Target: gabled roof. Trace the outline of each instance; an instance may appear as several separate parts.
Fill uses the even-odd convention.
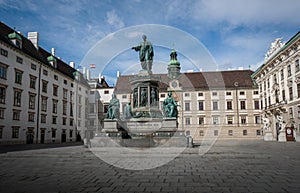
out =
[[[36,49],[36,48],[29,39],[20,34],[17,34],[22,37],[22,47],[21,49],[15,46],[10,40],[8,36],[9,34],[16,33],[14,30],[2,22],[0,22],[0,41],[14,48],[19,50],[29,56],[37,60],[51,68],[55,68],[48,63],[47,59],[51,54],[42,48]],[[57,66],[55,69],[68,76],[73,79],[74,79],[74,75],[73,74],[76,70],[61,60],[55,57],[57,61]]]
[[[226,71],[206,72],[202,72],[182,73],[178,79],[180,86],[184,90],[198,90],[219,89],[234,89],[236,88],[235,84],[238,83],[238,88],[256,88],[255,84],[251,77],[253,71],[249,70],[236,70],[232,71]],[[127,93],[131,91],[131,85],[128,81],[135,75],[121,75],[117,80],[115,88],[115,93]],[[160,91],[166,91],[168,87],[171,80],[166,74],[158,74],[155,76],[160,76],[161,82],[159,83],[159,87]]]

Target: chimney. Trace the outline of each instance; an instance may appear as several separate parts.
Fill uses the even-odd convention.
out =
[[[120,77],[121,73],[120,75],[120,71],[117,71],[117,77]]]
[[[28,38],[36,48],[37,50],[39,47],[39,33],[37,32],[28,32]]]
[[[75,68],[75,61],[74,63],[73,61],[68,64],[73,68]]]
[[[86,79],[89,80],[90,80],[90,71],[91,70],[87,69],[86,74]]]
[[[51,52],[52,56],[55,56],[55,48],[51,48]]]

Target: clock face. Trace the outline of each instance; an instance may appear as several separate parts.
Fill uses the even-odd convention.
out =
[[[173,81],[171,84],[173,88],[177,87],[178,85],[177,81]]]
[[[291,134],[291,129],[288,128],[287,130],[287,134]]]

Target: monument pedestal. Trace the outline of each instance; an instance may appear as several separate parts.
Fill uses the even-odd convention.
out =
[[[108,119],[104,120],[104,128],[100,131],[96,131],[92,140],[91,138],[91,147],[116,147],[120,146],[121,140],[122,140],[121,137],[120,133],[118,129],[118,124],[117,120],[111,120]]]
[[[272,132],[265,132],[264,137],[264,141],[274,141],[275,140]]]
[[[286,142],[287,141],[286,137],[286,133],[285,130],[280,130],[278,136],[278,141],[281,142]]]

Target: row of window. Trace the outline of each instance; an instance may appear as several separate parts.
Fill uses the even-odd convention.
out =
[[[19,137],[20,130],[20,126],[12,126],[11,133],[11,138],[16,139],[20,138]],[[4,126],[0,126],[0,139],[2,139],[4,130]],[[52,138],[56,138],[56,129],[52,129],[52,133],[51,136]],[[69,130],[69,138],[73,138],[73,130]],[[28,132],[29,130],[32,134],[34,129],[35,128],[28,128]],[[62,130],[62,134],[66,134],[66,130]],[[40,130],[44,132],[45,129],[42,129]]]
[[[212,124],[215,125],[219,125],[220,123],[220,117],[218,116],[213,116],[212,119]],[[226,124],[231,125],[235,124],[234,123],[233,118],[235,116],[227,116],[226,119]],[[240,121],[239,123],[243,125],[247,124],[247,116],[242,115],[241,117],[240,115]],[[199,118],[198,116],[198,125],[203,125],[208,123],[205,122],[205,118],[204,116],[200,116]],[[261,124],[261,117],[258,115],[256,115],[255,118],[255,124]],[[191,119],[190,117],[186,117],[185,120],[185,125],[191,125]]]
[[[226,91],[226,96],[232,96],[232,92],[230,91]],[[198,92],[198,97],[203,97],[204,95],[204,93],[202,92]],[[240,96],[244,96],[245,95],[245,91],[240,91],[239,94]],[[190,97],[191,95],[191,93],[184,93],[185,98],[186,97]],[[212,96],[218,96],[218,92],[212,92]],[[253,95],[258,95],[259,93],[259,92],[255,90],[254,92],[253,90]],[[160,98],[165,98],[166,96],[165,92],[164,94],[163,92],[160,96],[162,97]]]
[[[234,136],[234,134],[233,130],[228,130],[228,136]],[[204,130],[200,130],[199,132],[199,136],[205,136],[205,134]],[[243,136],[247,136],[248,134],[248,130],[243,130],[242,132]],[[219,130],[214,130],[214,136],[219,136]],[[259,136],[261,135],[261,130],[256,130],[256,135]]]
[[[212,104],[212,110],[219,110],[219,102],[217,101],[213,101]],[[226,109],[228,110],[232,110],[233,108],[233,104],[232,106],[233,101],[226,101]],[[198,109],[199,111],[203,111],[204,109],[204,101],[198,101]],[[246,102],[247,101],[244,100],[240,101],[240,108],[241,110],[245,110],[246,108]],[[191,102],[186,102],[185,101],[184,106],[185,111],[189,111],[191,110],[190,103]],[[254,108],[255,110],[259,110],[260,109],[260,105],[258,100],[255,100],[254,103]]]

